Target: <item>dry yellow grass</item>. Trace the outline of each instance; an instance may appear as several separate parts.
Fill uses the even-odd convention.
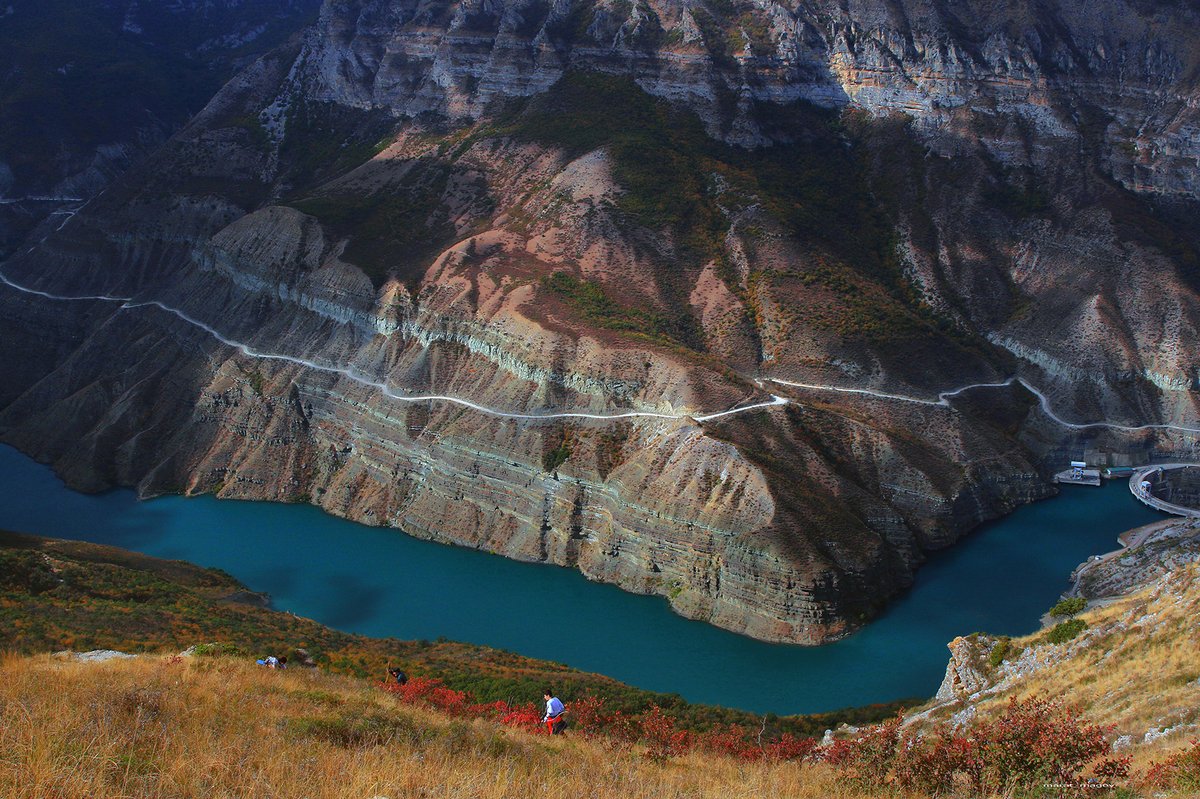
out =
[[[752,764],[695,754],[662,764],[651,762],[637,751],[567,736],[551,738],[503,728],[489,722],[452,720],[411,706],[399,706],[392,697],[360,681],[309,671],[276,672],[235,660],[198,658],[175,662],[160,656],[92,664],[12,656],[0,660],[0,795],[8,799],[99,797],[311,797],[463,797],[498,799],[550,795],[620,799],[659,797],[777,797],[851,799],[865,795],[840,782],[832,771],[820,765]]]
[[[1131,745],[1125,752],[1133,755],[1135,768],[1141,768],[1200,737],[1200,584],[1200,567],[1193,564],[1177,571],[1145,588],[1078,616],[1089,625],[1084,633],[1063,645],[1053,646],[1042,641],[1044,632],[1011,641],[1012,660],[1023,649],[1026,663],[1034,653],[1048,664],[1011,681],[1008,687],[975,703],[976,710],[985,715],[999,712],[1010,698],[1054,697],[1080,709],[1090,721],[1115,727],[1114,736],[1130,735]],[[1141,745],[1148,730],[1175,730],[1151,746]]]

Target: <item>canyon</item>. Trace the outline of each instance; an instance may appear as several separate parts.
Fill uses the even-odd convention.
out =
[[[523,560],[553,562],[635,592],[663,594],[680,613],[765,640],[815,644],[848,635],[906,587],[928,551],[950,545],[980,523],[1049,494],[1048,473],[1083,446],[1194,456],[1197,232],[1197,14],[1188,4],[1018,4],[694,2],[327,1],[314,21],[245,66],[187,124],[109,179],[88,183],[9,245],[0,269],[0,439],[50,464],[76,489],[132,485],[145,497],[166,492],[313,503],[336,515]]]

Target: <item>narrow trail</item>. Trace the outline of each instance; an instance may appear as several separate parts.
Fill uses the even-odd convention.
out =
[[[209,325],[157,300],[137,301],[133,298],[104,295],[69,296],[59,295],[23,286],[0,273],[0,282],[17,291],[55,301],[97,301],[121,303],[119,310],[156,308],[202,330],[222,344],[238,350],[247,357],[290,363],[317,371],[340,376],[357,383],[378,390],[390,399],[412,403],[434,401],[446,402],[500,418],[539,421],[574,418],[601,421],[640,418],[675,420],[689,419],[701,423],[748,412],[791,404],[788,398],[773,394],[771,400],[721,411],[701,414],[630,411],[600,414],[583,412],[518,413],[491,408],[457,396],[436,394],[411,395],[400,393],[384,382],[372,379],[347,367],[331,366],[300,357],[257,350],[247,344],[230,339]],[[1047,396],[1023,378],[1015,376],[1000,382],[970,384],[942,392],[933,400],[872,390],[795,382],[777,378],[763,379],[780,385],[808,390],[848,394],[933,407],[950,407],[950,398],[974,389],[1007,387],[1018,383],[1037,398],[1042,412],[1054,422],[1068,429],[1078,430],[1101,428],[1130,432],[1158,429],[1200,434],[1200,428],[1162,424],[1128,425],[1105,421],[1082,423],[1068,421],[1055,413]]]
[[[1019,384],[1037,398],[1042,412],[1054,422],[1069,429],[1078,430],[1101,428],[1130,432],[1158,429],[1200,434],[1200,428],[1163,424],[1127,425],[1106,421],[1079,423],[1068,421],[1055,413],[1047,396],[1036,387],[1023,378],[1015,376],[1000,382],[974,383],[939,393],[937,400],[932,400],[865,389],[856,389],[794,382],[775,378],[765,378],[771,382],[786,386],[810,390],[854,394],[876,398],[937,407],[950,407],[950,398],[974,389],[1004,387]]]
[[[84,202],[86,198],[78,197],[56,196],[29,196],[17,198],[0,198],[0,205],[10,205],[19,204],[27,202]]]
[[[332,366],[296,356],[260,351],[246,344],[229,338],[211,326],[178,309],[155,300],[137,301],[133,298],[104,295],[63,296],[19,285],[0,272],[0,282],[18,291],[54,301],[98,301],[120,303],[119,311],[143,308],[155,308],[172,315],[201,330],[224,345],[238,350],[247,357],[295,364],[315,371],[338,375],[359,384],[378,390],[390,399],[409,403],[438,401],[450,403],[496,417],[538,421],[573,418],[603,421],[637,418],[650,418],[672,420],[690,419],[700,423],[747,412],[790,404],[786,398],[773,395],[771,400],[722,411],[704,414],[670,413],[647,411],[630,411],[601,414],[582,412],[554,412],[538,414],[517,413],[492,408],[452,395],[431,394],[413,395],[400,393],[384,382],[372,379],[347,367]]]

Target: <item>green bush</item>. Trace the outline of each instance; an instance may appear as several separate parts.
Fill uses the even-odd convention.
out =
[[[9,591],[23,591],[36,595],[51,591],[58,587],[63,582],[54,572],[48,558],[38,553],[25,551],[0,552],[0,590]]]
[[[288,734],[298,737],[316,739],[347,748],[359,748],[385,745],[399,740],[414,744],[422,744],[436,735],[436,731],[422,728],[406,717],[376,713],[345,713],[331,716],[290,719],[287,728]]]
[[[1055,625],[1048,633],[1046,639],[1050,644],[1060,644],[1075,638],[1087,628],[1087,623],[1081,619],[1071,619]]]
[[[552,473],[562,465],[570,455],[570,450],[565,443],[545,453],[543,457],[543,463],[544,471],[548,473]]]
[[[1064,617],[1072,617],[1084,610],[1088,601],[1081,597],[1072,597],[1070,598],[1061,600],[1050,609],[1049,614],[1053,617],[1059,618]]]
[[[431,259],[454,239],[455,234],[444,205],[444,196],[454,171],[448,166],[429,158],[414,162],[406,175],[386,190],[369,194],[351,193],[322,195],[294,201],[290,205],[303,213],[317,218],[336,237],[349,239],[343,258],[359,267],[379,288],[392,274],[415,286]],[[365,160],[370,154],[360,152],[353,156]]]
[[[666,341],[684,339],[687,335],[679,335],[677,322],[659,313],[622,305],[616,301],[597,283],[579,279],[565,271],[557,271],[543,278],[541,284],[560,297],[587,320],[603,328],[643,334],[651,338]]]
[[[994,669],[1000,666],[1004,661],[1012,650],[1011,641],[1008,637],[1002,637],[996,643],[988,655],[988,665]]]
[[[231,644],[219,642],[197,644],[192,649],[192,654],[196,656],[205,657],[216,657],[220,656],[237,657],[242,657],[246,656],[246,652],[241,648]]]

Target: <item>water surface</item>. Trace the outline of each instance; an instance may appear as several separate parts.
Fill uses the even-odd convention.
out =
[[[674,615],[662,598],[635,596],[611,586],[587,582],[578,572],[553,566],[518,563],[476,551],[419,541],[394,530],[372,528],[329,516],[314,507],[172,496],[141,502],[127,489],[86,496],[67,489],[50,470],[8,447],[0,446],[0,528],[56,537],[84,540],[224,569],[255,590],[269,592],[276,607],[352,633],[408,639],[443,637],[498,647],[600,673],[643,688],[680,694],[690,700],[782,714],[810,712],[933,694],[943,677],[951,638],[977,631],[1015,635],[1035,631],[1039,616],[1058,598],[1073,567],[1090,555],[1112,550],[1121,531],[1164,518],[1132,498],[1123,480],[1099,488],[1066,487],[1059,497],[1028,506],[979,530],[949,552],[936,554],[917,574],[915,587],[866,629],[843,641],[817,648],[767,644]]]

